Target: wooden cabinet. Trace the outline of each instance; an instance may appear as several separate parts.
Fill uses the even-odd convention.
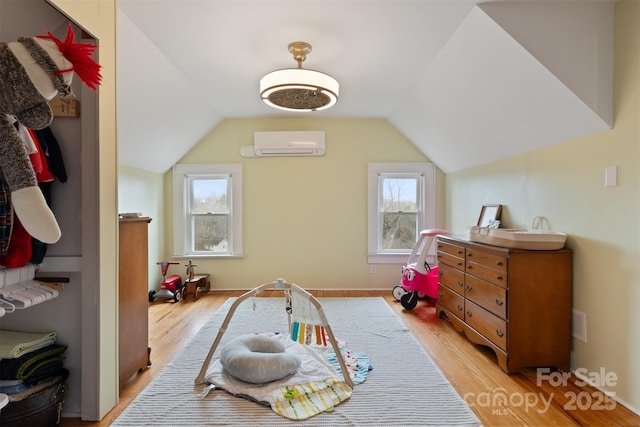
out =
[[[121,389],[134,374],[150,365],[148,341],[148,225],[151,219],[142,216],[142,218],[120,219],[119,224],[119,356],[119,385]]]
[[[512,249],[472,242],[461,237],[449,236],[437,236],[437,256],[439,268],[439,288],[436,309],[438,314],[446,316],[456,330],[462,332],[474,343],[487,346],[495,352],[499,367],[509,374],[526,367],[555,367],[561,370],[570,370],[572,261],[572,251],[568,249],[549,251]]]

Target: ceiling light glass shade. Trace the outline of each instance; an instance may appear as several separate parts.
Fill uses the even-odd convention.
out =
[[[274,71],[264,76],[260,81],[260,92],[262,100],[269,106],[288,111],[318,111],[330,108],[338,102],[339,92],[339,84],[333,77],[317,71],[306,69],[298,68],[294,69],[285,69]]]

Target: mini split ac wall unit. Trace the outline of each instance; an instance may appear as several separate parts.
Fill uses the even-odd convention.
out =
[[[323,156],[325,153],[325,131],[271,131],[267,132],[254,132],[254,146],[241,146],[241,155],[244,157],[290,156]]]

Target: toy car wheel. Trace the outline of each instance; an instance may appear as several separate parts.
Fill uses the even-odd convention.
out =
[[[418,298],[417,292],[407,292],[406,294],[401,297],[401,303],[404,309],[411,310],[413,309],[417,306]]]
[[[149,302],[154,302],[154,299],[156,292],[155,290],[151,290],[150,292],[149,290],[148,296]]]
[[[173,295],[173,299],[175,303],[176,302],[180,301],[181,297],[181,292],[180,290],[176,290]]]
[[[406,293],[405,289],[400,285],[398,285],[393,288],[392,293],[393,297],[397,300],[395,301],[400,301],[403,295],[407,294]]]

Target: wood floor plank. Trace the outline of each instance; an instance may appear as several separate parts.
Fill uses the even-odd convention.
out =
[[[317,297],[383,297],[398,316],[406,325],[458,392],[465,400],[484,425],[491,426],[640,426],[640,416],[619,404],[611,410],[598,410],[591,407],[574,407],[569,404],[573,395],[581,395],[586,402],[586,393],[595,401],[600,392],[592,387],[577,385],[575,376],[564,386],[555,387],[547,381],[537,385],[537,374],[535,369],[525,370],[517,374],[507,375],[497,366],[495,355],[484,347],[473,344],[457,331],[445,320],[437,317],[433,301],[421,300],[415,310],[407,311],[392,296],[390,291],[310,291]],[[152,349],[151,355],[152,365],[129,381],[122,389],[118,405],[99,422],[82,421],[76,418],[62,418],[62,427],[95,426],[108,426],[162,369],[167,363],[181,351],[202,326],[220,307],[228,298],[240,296],[243,291],[212,291],[201,296],[197,301],[192,298],[177,303],[169,302],[154,302],[149,305],[149,344]],[[283,295],[279,291],[260,295],[266,297]]]

